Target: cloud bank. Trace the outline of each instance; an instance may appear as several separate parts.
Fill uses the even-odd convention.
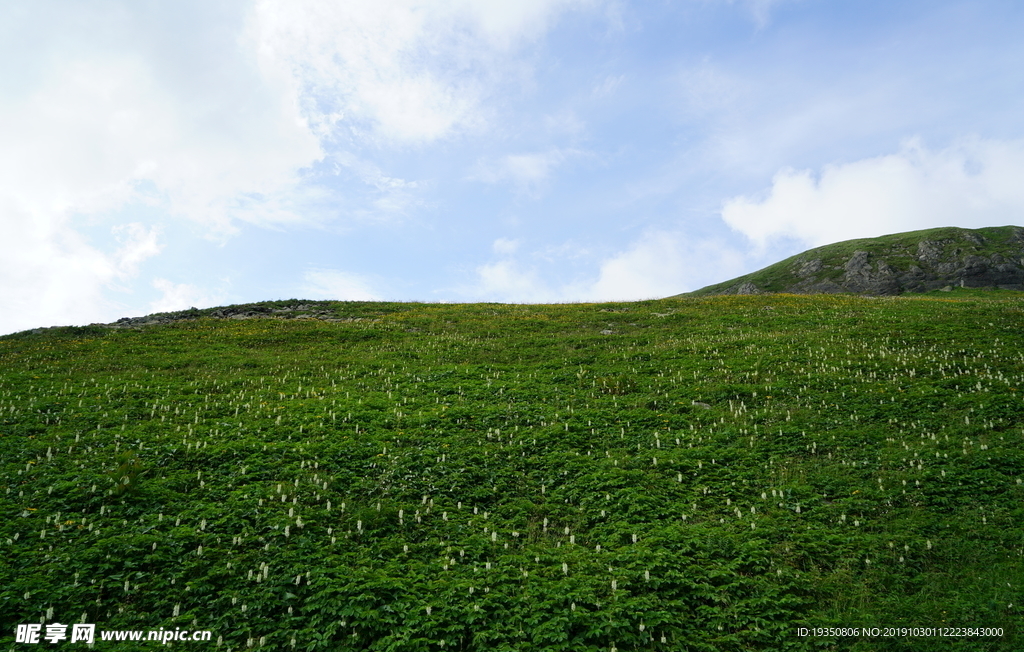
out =
[[[489,120],[484,104],[503,74],[508,74],[513,50],[541,35],[563,10],[590,3],[571,0],[525,0],[518,2],[492,2],[488,0],[453,0],[425,3],[418,0],[350,0],[342,3],[319,0],[262,0],[254,5],[246,30],[267,75],[285,80],[319,134],[333,134],[343,124],[349,137],[378,140],[388,144],[431,142],[457,133],[482,129]]]
[[[237,232],[238,221],[266,225],[311,222],[326,194],[306,181],[303,173],[325,157],[325,145],[340,139],[403,145],[429,142],[482,126],[488,121],[485,103],[502,71],[517,67],[511,56],[520,45],[538,37],[560,13],[580,3],[566,0],[496,3],[473,0],[427,3],[409,0],[331,2],[264,0],[252,3],[149,5],[62,5],[40,2],[27,12],[4,12],[6,45],[1,45],[0,126],[0,209],[0,300],[6,308],[0,330],[8,331],[40,324],[110,319],[124,308],[109,292],[123,291],[144,264],[162,251],[157,229],[116,215],[138,209],[196,223],[210,236],[224,239]],[[416,204],[415,183],[366,173],[373,165],[341,150],[335,157],[378,197],[351,213],[402,211]],[[156,308],[167,309],[208,295],[172,279],[158,278]],[[334,287],[350,298],[373,296],[363,286],[320,275],[311,288]],[[124,247],[96,247],[82,233],[83,224],[125,239]],[[14,63],[29,59],[29,72]]]
[[[623,249],[600,260],[596,277],[567,280],[559,284],[546,281],[552,275],[543,273],[543,261],[549,256],[543,251],[517,257],[520,245],[501,238],[494,243],[493,249],[501,258],[476,267],[473,285],[462,288],[463,295],[471,299],[498,300],[514,302],[627,301],[665,297],[696,289],[741,274],[747,261],[742,250],[720,239],[692,238],[678,232],[648,231]],[[570,245],[565,245],[562,250],[575,249]]]
[[[907,141],[898,153],[848,163],[828,165],[816,174],[809,170],[782,169],[775,175],[770,189],[764,197],[739,196],[725,202],[721,217],[730,227],[746,236],[757,249],[764,249],[781,240],[792,239],[811,247],[849,239],[874,237],[890,233],[946,226],[970,228],[1024,223],[1024,142],[970,139],[934,152],[915,140]]]

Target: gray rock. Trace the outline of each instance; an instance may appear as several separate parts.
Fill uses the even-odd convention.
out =
[[[925,263],[933,264],[939,261],[942,255],[942,247],[941,243],[936,242],[929,240],[923,240],[918,243],[917,252],[918,259]]]
[[[873,271],[869,253],[865,251],[855,251],[852,257],[844,266],[845,271],[842,286],[849,292],[878,295],[883,294],[898,294],[902,288],[891,267],[880,260],[877,271]]]
[[[962,234],[964,238],[973,244],[977,246],[983,246],[986,242],[985,238],[979,234],[970,231],[966,231]]]
[[[810,261],[804,262],[796,272],[797,275],[805,278],[820,271],[822,268],[822,263],[820,259],[815,259]]]
[[[855,251],[827,246],[793,257],[767,275],[759,272],[719,285],[719,294],[761,294],[767,291],[806,294],[831,293],[852,293],[866,295],[896,295],[908,292],[923,292],[955,287],[1024,289],[1024,228],[1014,226],[984,231],[986,235],[966,229],[950,228],[932,230],[927,237],[915,241],[908,238],[857,242]]]

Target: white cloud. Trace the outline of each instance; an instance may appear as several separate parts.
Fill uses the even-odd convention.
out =
[[[425,204],[420,191],[430,187],[431,183],[422,181],[412,181],[387,175],[379,166],[350,152],[340,151],[329,156],[335,175],[349,174],[361,184],[357,190],[341,195],[332,196],[332,214],[343,213],[352,221],[364,223],[380,223],[405,217],[415,209]]]
[[[479,266],[476,270],[477,282],[468,294],[490,301],[525,302],[542,302],[559,300],[559,294],[548,288],[535,270],[525,269],[512,259],[505,259]]]
[[[751,18],[759,29],[767,26],[771,21],[771,13],[774,8],[787,2],[791,2],[795,0],[723,0],[730,5],[739,4],[749,13]]]
[[[0,140],[6,144],[0,157],[0,190],[32,203],[51,216],[109,211],[132,201],[157,201],[172,212],[224,230],[232,218],[249,216],[253,197],[260,196],[264,205],[296,184],[298,170],[322,156],[318,144],[295,110],[280,100],[279,90],[248,73],[240,52],[223,73],[220,88],[189,88],[162,69],[163,63],[130,50],[114,53],[86,50],[72,53],[35,53],[56,60],[32,86],[20,94],[4,96],[0,105]],[[139,182],[150,181],[154,192],[140,193]],[[253,211],[257,222],[268,215]]]
[[[587,134],[587,126],[584,120],[580,118],[576,111],[569,109],[564,109],[545,116],[543,121],[546,132],[552,137],[564,135],[574,140],[578,140]]]
[[[102,295],[103,286],[118,278],[118,257],[107,255],[91,246],[78,233],[58,229],[52,222],[40,218],[25,205],[0,195],[0,306],[0,332],[12,332],[34,327],[67,324],[79,324],[102,320],[108,307]]]
[[[770,23],[772,9],[787,0],[746,0],[745,4],[748,8],[755,22],[759,28],[765,27]]]
[[[668,232],[649,232],[636,241],[625,251],[605,260],[601,265],[599,277],[587,291],[587,296],[592,300],[631,300],[665,297],[697,289],[706,285],[726,280],[743,272],[745,260],[742,253],[720,241],[711,239],[693,240],[681,234]]]
[[[625,79],[625,75],[608,75],[600,83],[594,86],[591,92],[593,98],[597,99],[607,97],[613,95],[618,89]]]
[[[365,276],[337,270],[327,269],[314,269],[307,271],[304,275],[304,284],[301,290],[302,296],[314,299],[344,300],[351,301],[372,301],[381,299],[372,288],[370,281]]]
[[[490,0],[451,0],[425,3],[420,0],[348,0],[341,3],[323,0],[259,0],[249,20],[248,38],[258,48],[265,71],[289,82],[311,119],[326,134],[341,122],[362,135],[395,142],[429,142],[463,130],[480,128],[487,120],[481,105],[495,79],[503,74],[506,67],[517,68],[506,56],[519,44],[542,34],[553,19],[568,7],[586,3],[569,0],[531,0],[516,2],[494,2]]]
[[[521,241],[499,237],[492,244],[492,249],[499,259],[476,267],[471,281],[456,290],[460,294],[470,300],[517,302],[532,303],[565,301],[567,294],[573,293],[569,287],[555,287],[546,281],[539,266],[524,263],[515,255],[520,251]],[[531,252],[530,256],[535,259],[539,258],[536,252]]]
[[[685,118],[721,117],[722,112],[732,113],[748,91],[747,83],[715,65],[706,58],[698,64],[684,68],[678,74],[679,88],[681,92],[680,103]]]
[[[468,178],[486,183],[493,184],[504,182],[510,183],[521,193],[532,195],[538,193],[551,176],[556,168],[563,164],[568,158],[583,155],[579,150],[553,148],[545,152],[507,155],[495,161],[482,161],[477,164],[477,170]]]
[[[170,312],[189,309],[193,307],[198,308],[212,307],[221,304],[225,301],[225,295],[221,293],[212,293],[205,289],[194,285],[182,283],[174,283],[164,278],[155,278],[152,282],[152,286],[162,293],[160,298],[150,303],[149,308],[150,313],[163,312]]]
[[[1024,141],[1001,141],[970,139],[939,151],[930,151],[916,141],[908,141],[897,154],[826,166],[817,177],[810,171],[782,170],[775,175],[770,191],[764,198],[738,197],[726,201],[721,215],[728,225],[747,236],[761,249],[778,239],[791,238],[810,246],[863,237],[872,237],[897,232],[945,226],[972,228],[1024,223]]]
[[[548,280],[559,275],[555,265],[548,265],[546,269],[525,264],[512,256],[510,251],[495,251],[503,255],[502,259],[476,267],[475,283],[461,292],[465,295],[479,300],[525,302],[607,301],[624,301],[666,297],[723,281],[743,273],[750,265],[743,252],[717,239],[691,239],[679,233],[652,230],[640,237],[625,249],[600,261],[596,277],[591,280],[578,279],[554,284]],[[579,249],[573,245],[564,245],[568,249]]]
[[[112,229],[120,246],[114,257],[122,276],[135,276],[138,272],[138,267],[141,262],[156,255],[161,251],[162,247],[158,242],[158,229],[154,227],[148,229],[138,222],[124,225],[120,225]]]
[[[354,0],[341,3],[316,0],[210,3],[186,0],[173,6],[117,2],[77,5],[38,2],[25,9],[0,11],[0,243],[0,294],[8,315],[0,318],[0,329],[20,328],[59,322],[108,319],[124,307],[105,296],[138,273],[142,261],[160,253],[156,231],[142,225],[125,227],[110,241],[90,245],[79,229],[84,220],[93,228],[138,220],[112,216],[142,208],[195,221],[220,239],[235,233],[238,220],[264,225],[316,220],[330,191],[304,180],[303,173],[323,158],[327,140],[361,134],[385,143],[422,143],[482,125],[487,116],[483,106],[504,80],[520,81],[526,69],[516,55],[520,47],[541,36],[559,14],[586,0],[531,0],[499,4],[483,0]],[[416,185],[341,153],[340,159],[369,190],[357,199],[333,197],[349,216],[401,215],[420,203]],[[161,281],[159,307],[176,305],[200,290]],[[369,295],[365,287],[334,279],[331,290],[354,296]]]
[[[117,304],[106,297],[104,291],[128,280],[137,274],[139,265],[160,251],[156,230],[134,223],[114,228],[119,247],[113,252],[106,253],[91,245],[78,233],[6,197],[0,196],[0,303],[4,308],[0,313],[0,332],[11,332],[42,326],[110,321],[119,309]]]
[[[494,241],[492,247],[494,252],[503,255],[511,255],[517,250],[520,244],[518,240],[503,238],[499,238]]]
[[[127,281],[138,272],[140,262],[159,253],[156,230],[114,214],[142,206],[191,219],[222,235],[232,232],[232,221],[277,222],[299,220],[293,199],[284,199],[299,181],[298,170],[321,157],[320,145],[277,80],[263,79],[234,40],[238,25],[203,14],[202,3],[174,7],[176,22],[163,21],[156,6],[72,5],[53,6],[42,1],[18,12],[0,11],[6,34],[22,48],[12,53],[10,41],[0,45],[0,159],[0,259],[0,294],[9,310],[0,327],[5,329],[109,318],[115,305],[104,294],[114,283]],[[78,230],[84,221],[92,227],[128,222],[133,224],[115,229],[113,241],[90,245]],[[21,63],[33,74],[20,74]]]

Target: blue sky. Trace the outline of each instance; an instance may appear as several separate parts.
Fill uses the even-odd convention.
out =
[[[159,311],[282,298],[532,302],[627,300],[671,295],[747,273],[814,245],[946,225],[973,227],[1024,223],[1024,4],[992,1],[694,0],[635,2],[608,0],[522,0],[512,3],[471,0],[244,0],[163,3],[43,1],[5,4],[0,14],[0,333],[57,324],[82,324]]]

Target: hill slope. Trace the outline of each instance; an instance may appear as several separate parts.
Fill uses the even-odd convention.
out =
[[[688,294],[695,296],[722,294],[790,293],[799,294],[846,293],[874,295],[896,295],[956,287],[1024,290],[1024,227],[1005,226],[972,230],[950,227],[900,233],[877,238],[851,240],[812,249],[750,274],[704,288]]]
[[[956,294],[933,298],[735,296],[592,305],[307,304],[312,319],[228,319],[262,312],[250,307],[141,328],[50,329],[0,339],[0,648],[13,650],[16,624],[92,623],[100,630],[210,631],[210,642],[182,649],[462,651],[755,650],[1021,650],[1024,578],[1024,380],[1022,310],[1019,300],[955,299]],[[798,627],[977,627],[981,630],[875,636],[797,635]],[[99,639],[97,649],[138,652],[142,644]]]

